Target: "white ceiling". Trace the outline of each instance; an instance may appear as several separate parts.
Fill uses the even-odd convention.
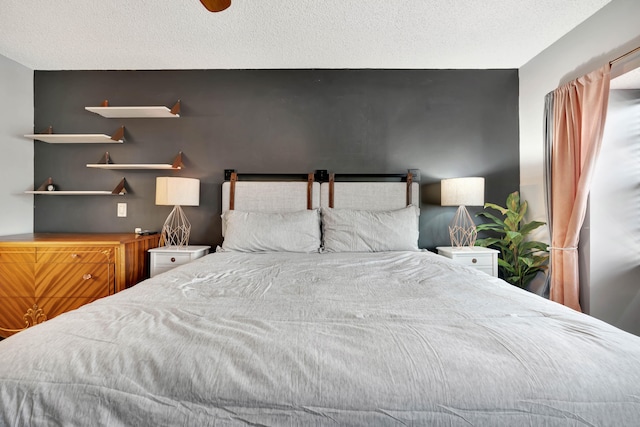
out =
[[[416,68],[435,69],[458,68],[518,68],[612,0],[259,0],[232,0],[231,8],[219,13],[210,13],[196,0],[0,0],[0,54],[36,70],[109,69],[258,69],[281,68]]]

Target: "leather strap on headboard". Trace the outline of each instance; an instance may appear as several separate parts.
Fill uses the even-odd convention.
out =
[[[309,172],[308,176],[307,187],[307,209],[310,210],[312,209],[312,197],[314,178],[314,174]]]
[[[411,189],[413,180],[413,176],[411,172],[408,172],[407,175],[406,180],[407,184],[406,191],[406,202],[407,206],[408,206],[412,204],[412,193]]]
[[[334,192],[335,174],[330,172],[329,177],[329,207],[332,208],[334,207]]]
[[[236,171],[231,173],[230,181],[230,185],[229,206],[229,210],[234,210],[235,200],[235,188],[237,180],[237,175]]]

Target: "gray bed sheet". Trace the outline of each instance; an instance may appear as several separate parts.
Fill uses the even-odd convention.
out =
[[[640,339],[602,322],[516,288],[486,274],[454,264],[448,259],[425,251],[363,254],[260,254],[216,253],[148,280],[132,288],[60,316],[0,342],[0,426],[98,426],[319,425],[550,426],[631,426],[640,424]]]

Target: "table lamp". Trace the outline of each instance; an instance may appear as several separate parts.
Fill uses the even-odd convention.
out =
[[[477,238],[477,232],[475,224],[465,206],[480,206],[484,205],[484,178],[478,177],[468,177],[464,178],[454,178],[441,180],[441,206],[458,206],[456,213],[449,226],[449,231],[451,242],[451,246],[455,247],[474,246]]]
[[[156,177],[156,205],[165,205],[174,206],[163,226],[160,239],[160,246],[171,246],[182,247],[188,245],[191,226],[184,213],[181,206],[199,206],[199,191],[200,183],[199,179],[178,177]]]

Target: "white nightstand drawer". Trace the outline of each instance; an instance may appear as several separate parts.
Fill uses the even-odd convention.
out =
[[[499,251],[493,249],[481,247],[437,247],[438,254],[442,255],[451,259],[455,262],[479,270],[496,277],[498,276],[498,265],[497,261]]]
[[[155,264],[159,267],[170,267],[172,268],[178,265],[186,264],[192,260],[191,255],[187,253],[183,254],[175,253],[157,253],[155,257]]]
[[[483,267],[491,267],[493,263],[492,257],[483,254],[481,255],[456,255],[452,258],[458,262],[465,265],[478,268]]]
[[[150,276],[153,277],[156,275],[167,271],[178,266],[186,264],[194,260],[204,256],[209,253],[210,246],[194,246],[174,247],[170,246],[168,247],[162,247],[154,248],[149,250],[150,256]]]

